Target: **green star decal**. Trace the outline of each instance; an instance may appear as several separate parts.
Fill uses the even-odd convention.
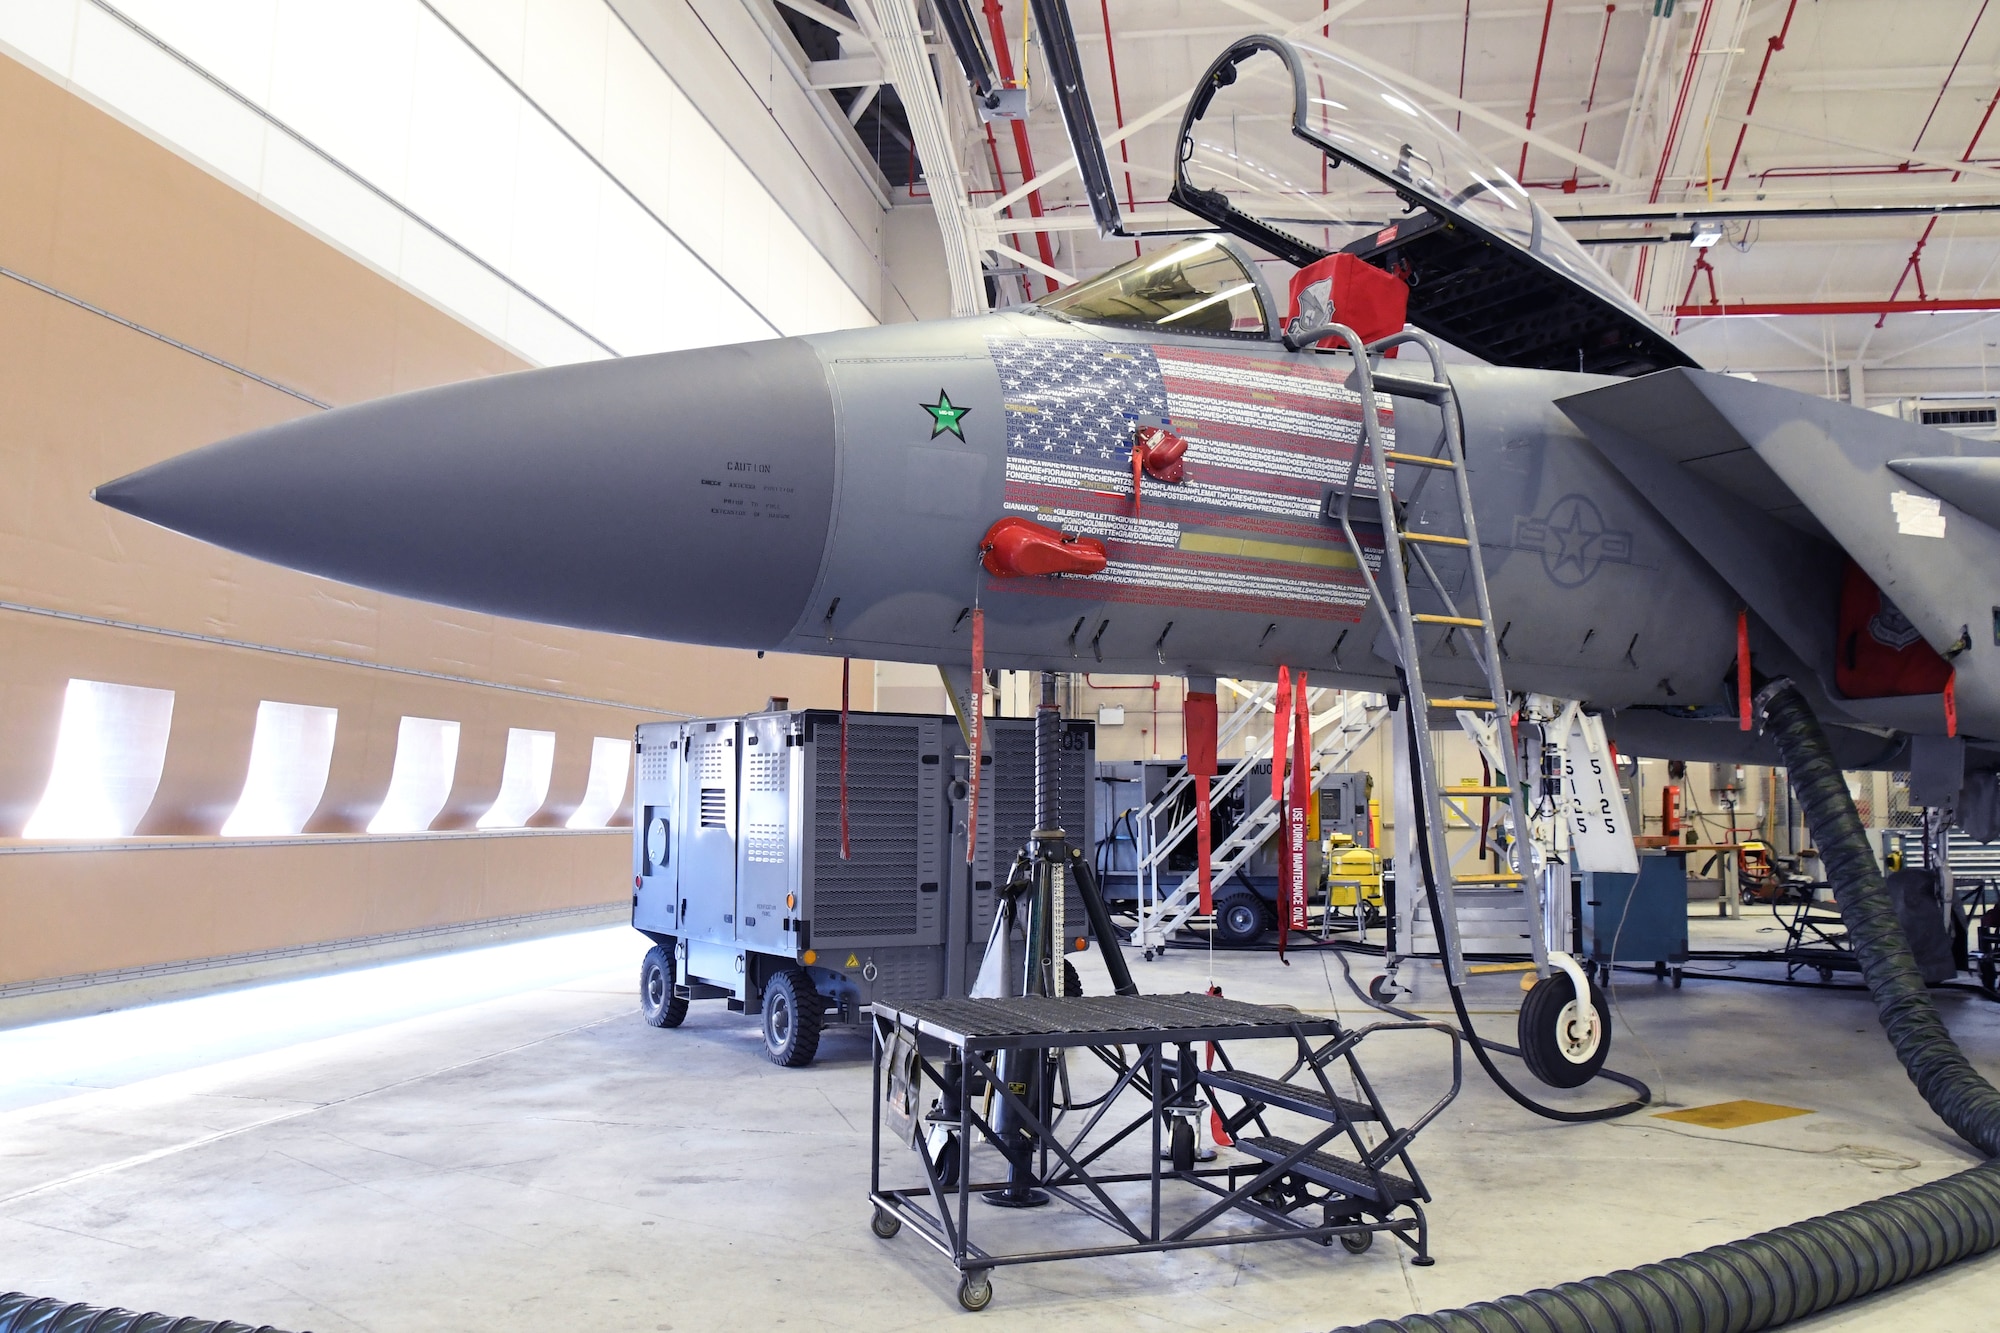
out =
[[[965,439],[960,421],[971,409],[953,405],[947,393],[941,388],[938,402],[930,404],[920,404],[933,418],[932,440],[948,430],[962,441]]]

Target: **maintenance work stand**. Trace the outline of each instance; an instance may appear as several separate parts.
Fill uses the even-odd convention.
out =
[[[1350,1030],[1331,1018],[1200,994],[935,1000],[873,1007],[875,1046],[870,1185],[875,1235],[889,1240],[907,1224],[961,1273],[957,1299],[966,1310],[983,1310],[992,1298],[990,1271],[1000,1266],[1292,1239],[1364,1253],[1382,1231],[1411,1247],[1420,1266],[1431,1263],[1423,1204],[1431,1199],[1408,1153],[1410,1143],[1458,1093],[1462,1072],[1457,1032],[1443,1023],[1388,1021]],[[1354,1056],[1357,1045],[1377,1031],[1416,1029],[1446,1033],[1453,1047],[1451,1088],[1407,1129],[1396,1128]],[[1054,1202],[1092,1217],[1116,1234],[1101,1245],[1008,1247],[973,1239],[990,1225],[1017,1243],[1045,1215],[1024,1211]],[[1203,1164],[1198,1158],[1197,1120],[1211,1109],[1245,1162]],[[924,1183],[895,1189],[883,1183],[883,1146],[899,1141],[913,1149]],[[1252,1042],[1290,1062],[1280,1075],[1253,1072],[1231,1058]],[[1080,1069],[1103,1067],[1111,1082],[1104,1092],[1071,1091],[1071,1052],[1087,1055]],[[1279,1114],[1306,1122],[1303,1128],[1273,1128]]]

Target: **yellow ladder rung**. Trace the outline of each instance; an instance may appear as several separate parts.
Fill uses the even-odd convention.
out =
[[[1427,700],[1431,708],[1448,709],[1480,710],[1491,711],[1497,706],[1491,701],[1457,698],[1441,698]],[[1450,791],[1463,789],[1446,789]]]
[[[1385,456],[1390,462],[1442,468],[1452,468],[1456,466],[1452,459],[1390,451],[1386,451]]]
[[[1454,785],[1442,789],[1446,797],[1468,796],[1505,796],[1511,794],[1508,788],[1499,786]]]
[[[1515,962],[1508,963],[1475,964],[1468,966],[1468,974],[1479,975],[1536,971],[1537,965],[1532,962]]]
[[[1412,532],[1399,532],[1397,536],[1406,541],[1464,548],[1469,547],[1470,543],[1466,538],[1443,535]]]
[[[1490,884],[1511,884],[1523,882],[1523,876],[1512,872],[1496,874],[1455,875],[1451,878],[1455,884],[1467,885]]]
[[[1436,624],[1480,628],[1484,628],[1484,622],[1476,618],[1420,613],[1416,613],[1412,618],[1418,624]]]

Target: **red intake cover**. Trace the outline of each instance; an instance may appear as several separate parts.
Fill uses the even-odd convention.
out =
[[[1068,535],[1020,517],[1008,516],[993,523],[981,543],[982,562],[987,571],[997,577],[1024,577],[1063,574],[1097,574],[1107,567],[1107,552],[1102,542],[1095,538]]]
[[[1850,561],[1846,566],[1840,602],[1835,684],[1850,699],[1938,694],[1951,677],[1951,668],[1859,567]]]
[[[1156,427],[1141,427],[1136,434],[1135,448],[1145,473],[1160,481],[1171,484],[1181,484],[1185,478],[1185,456],[1188,446],[1187,440],[1175,433]]]
[[[1331,321],[1349,326],[1366,344],[1402,331],[1407,321],[1408,287],[1401,279],[1350,254],[1336,253],[1296,271],[1290,282],[1287,326],[1306,308],[1309,317],[1331,313]]]

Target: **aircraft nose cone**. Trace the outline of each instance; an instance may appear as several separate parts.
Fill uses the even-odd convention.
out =
[[[796,623],[816,576],[828,528],[834,472],[835,417],[825,374],[810,346],[787,340],[544,369],[437,388],[336,410],[230,439],[99,486],[95,499],[137,517],[257,558],[365,587],[493,614],[687,642],[759,648],[775,645]]]

